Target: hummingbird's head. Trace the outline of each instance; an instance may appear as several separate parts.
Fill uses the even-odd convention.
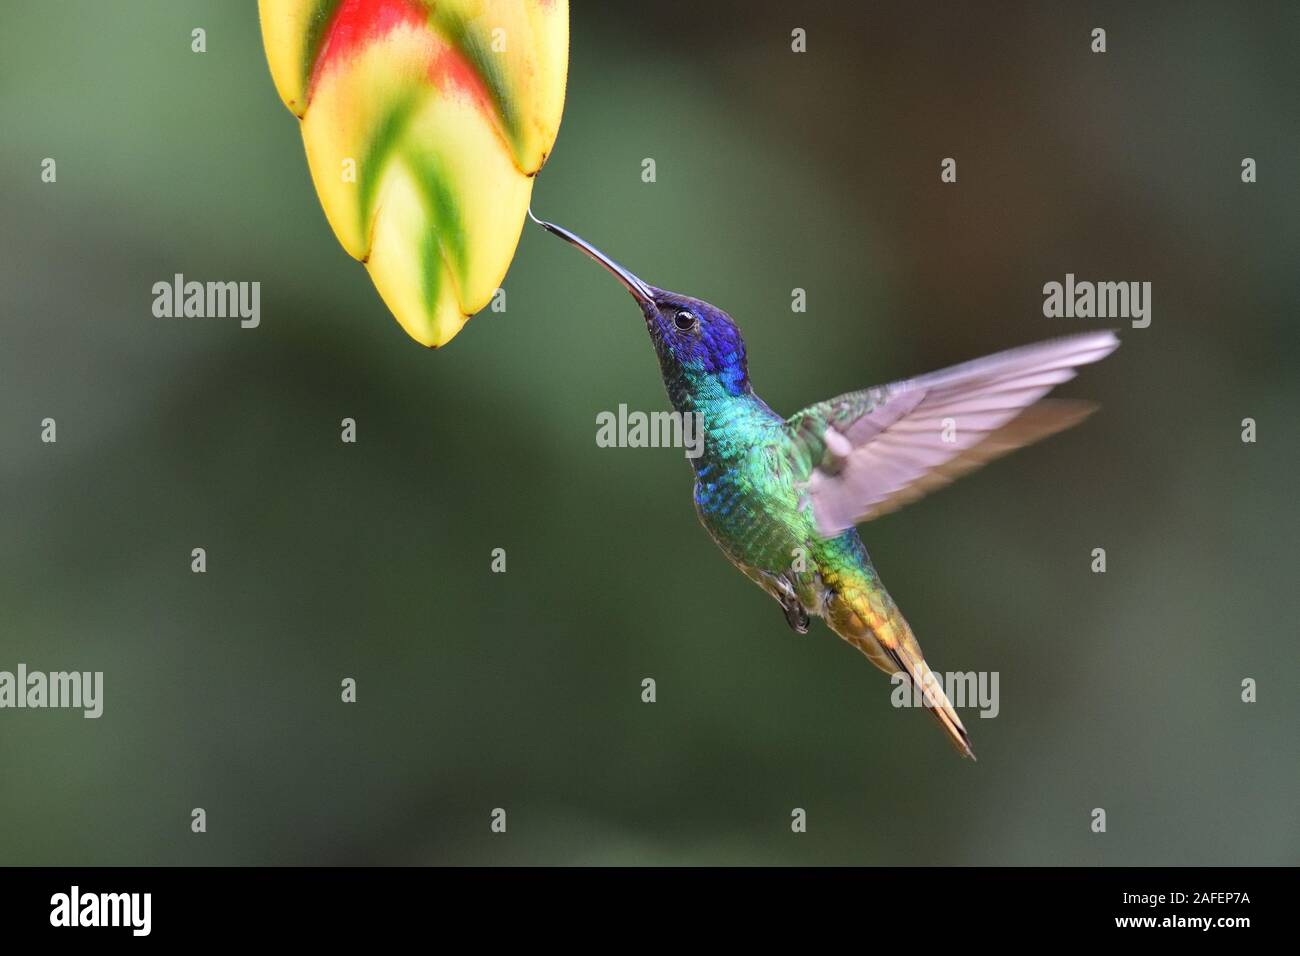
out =
[[[681,404],[674,386],[687,387],[705,377],[715,379],[732,395],[749,390],[745,344],[737,325],[727,313],[704,301],[651,286],[574,234],[552,223],[536,220],[539,224],[584,252],[618,279],[640,306],[674,404]]]
[[[644,300],[637,298],[666,379],[675,372],[683,373],[689,380],[704,375],[717,377],[730,393],[739,394],[748,388],[746,349],[740,331],[732,318],[724,311],[699,299],[646,286],[649,296]]]

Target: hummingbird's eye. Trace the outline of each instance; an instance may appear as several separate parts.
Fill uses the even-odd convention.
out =
[[[679,310],[674,317],[674,324],[676,329],[681,332],[687,332],[692,330],[698,326],[698,319],[692,312],[685,310]]]

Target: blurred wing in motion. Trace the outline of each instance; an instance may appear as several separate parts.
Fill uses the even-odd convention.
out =
[[[259,0],[264,45],[273,80],[284,104],[299,118],[311,176],[328,221],[347,253],[365,263],[380,296],[406,331],[425,346],[449,342],[471,315],[488,305],[513,258],[536,175],[554,144],[563,108],[568,58],[568,0]]]
[[[1120,345],[1114,332],[1103,331],[1060,338],[1003,352],[904,381],[850,393],[810,407],[794,415],[787,424],[804,456],[806,501],[812,508],[819,532],[828,537],[900,507],[1003,454],[1076,424],[1092,411],[1091,403],[1041,399],[1051,388],[1074,377],[1077,367],[1100,360]]]

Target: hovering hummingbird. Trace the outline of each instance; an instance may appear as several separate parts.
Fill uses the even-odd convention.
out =
[[[970,738],[906,622],[876,573],[855,526],[898,508],[990,460],[1078,423],[1094,409],[1091,403],[1042,399],[1051,388],[1074,377],[1076,367],[1102,359],[1120,344],[1113,331],[1081,333],[1010,350],[917,377],[844,394],[782,418],[753,391],[748,374],[745,343],[730,315],[702,300],[652,287],[574,233],[552,223],[534,220],[602,265],[630,292],[642,311],[670,402],[680,414],[697,414],[704,430],[704,449],[692,462],[696,475],[694,498],[698,518],[728,559],[780,604],[789,627],[803,635],[813,614],[887,674],[902,674],[961,754],[974,759]]]

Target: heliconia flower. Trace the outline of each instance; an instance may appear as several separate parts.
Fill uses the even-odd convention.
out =
[[[259,0],[263,40],[273,80],[285,105],[299,117],[310,171],[327,219],[347,253],[364,262],[379,293],[404,329],[424,346],[440,346],[455,336],[470,316],[487,305],[502,282],[519,240],[535,176],[554,145],[562,113],[568,60],[568,0]]]

